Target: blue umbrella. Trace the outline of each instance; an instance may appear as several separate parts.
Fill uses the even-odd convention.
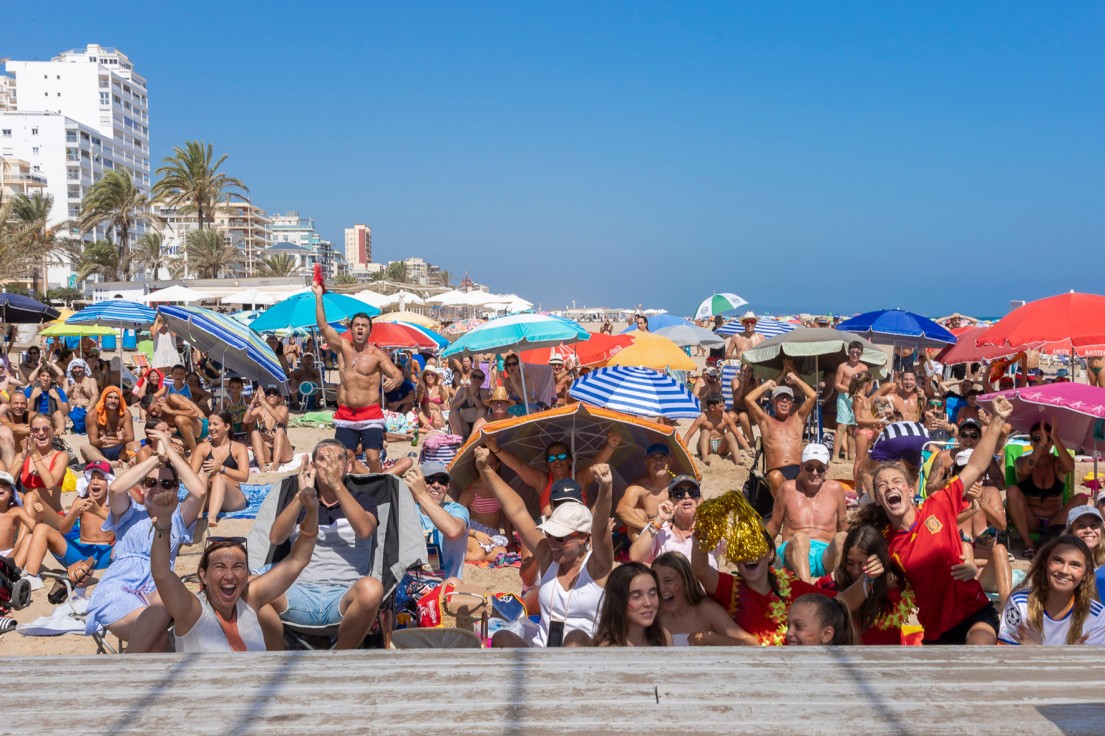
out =
[[[836,325],[836,329],[855,333],[877,342],[899,347],[920,348],[942,347],[956,343],[957,339],[950,331],[933,321],[921,315],[898,309],[887,309],[860,314]]]
[[[11,324],[34,324],[57,319],[61,313],[55,308],[23,295],[11,293],[0,293],[0,323]]]
[[[263,385],[275,383],[283,386],[287,378],[276,355],[260,336],[230,316],[195,307],[165,305],[158,309],[171,330],[198,349],[219,360],[224,366],[246,378],[258,381]]]
[[[96,303],[72,315],[66,320],[66,324],[93,324],[120,329],[139,329],[152,324],[156,317],[156,311],[148,306],[132,301],[120,299],[113,299]]]
[[[251,329],[261,333],[290,328],[310,328],[316,325],[314,293],[309,292],[294,295],[268,308],[250,324]],[[322,298],[327,322],[336,322],[348,319],[358,313],[364,313],[370,316],[378,316],[381,310],[351,296],[328,291]]]
[[[597,369],[577,379],[569,388],[569,396],[585,403],[641,417],[654,417],[661,416],[671,419],[695,419],[702,413],[700,402],[683,384],[664,374],[651,369],[625,366],[611,366]]]
[[[649,330],[653,331],[664,328],[676,326],[694,326],[692,322],[669,314],[658,314],[647,317]],[[622,334],[630,332],[637,329],[636,323],[622,330]]]
[[[754,332],[769,338],[795,330],[796,325],[772,319],[757,319]],[[717,334],[726,336],[730,336],[742,333],[744,329],[741,322],[735,320],[724,324],[717,330]]]

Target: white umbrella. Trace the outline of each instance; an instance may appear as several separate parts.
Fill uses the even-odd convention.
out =
[[[214,295],[178,285],[168,287],[152,292],[140,298],[140,301],[147,304],[154,303],[191,303],[213,298]]]
[[[405,308],[405,305],[410,304],[420,305],[425,304],[425,300],[415,294],[408,291],[401,291],[386,296],[384,306],[399,305],[402,312]]]
[[[366,289],[351,295],[355,298],[365,302],[373,306],[381,309],[389,304],[389,298],[385,295],[376,292],[369,289]]]
[[[467,292],[462,292],[458,290],[452,290],[434,296],[427,299],[425,303],[446,306],[460,306],[468,304],[463,300],[467,297]]]
[[[236,292],[223,297],[218,301],[222,304],[231,305],[261,305],[266,306],[274,304],[283,298],[273,293],[261,291],[255,288],[251,288]]]

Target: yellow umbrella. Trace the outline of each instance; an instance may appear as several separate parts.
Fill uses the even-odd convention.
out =
[[[401,311],[387,313],[373,319],[385,322],[407,322],[425,327],[435,331],[440,329],[437,322],[427,316],[407,311]]]
[[[634,342],[613,355],[604,365],[610,366],[614,365],[644,367],[661,371],[665,369],[694,371],[698,366],[681,348],[668,338],[648,332],[634,330],[626,334],[633,337]]]
[[[71,316],[76,313],[76,311],[68,308],[61,307],[57,307],[59,314],[59,318],[47,324],[51,325],[55,325],[64,323]]]
[[[52,337],[66,337],[70,336],[91,337],[115,335],[117,331],[112,328],[95,325],[87,325],[83,324],[71,325],[59,321],[44,329],[39,332],[39,336]]]

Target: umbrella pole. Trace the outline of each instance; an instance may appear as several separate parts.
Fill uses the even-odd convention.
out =
[[[529,412],[528,407],[528,394],[526,386],[524,365],[521,361],[520,350],[518,353],[519,367],[522,380],[522,389],[523,395],[522,397],[524,410],[524,414],[528,415]]]

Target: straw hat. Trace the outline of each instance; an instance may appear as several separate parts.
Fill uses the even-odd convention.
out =
[[[510,398],[504,386],[498,384],[494,389],[487,402],[504,401],[511,405],[515,404],[516,402]]]
[[[750,321],[754,322],[758,321],[757,316],[752,311],[748,311],[739,319],[742,324],[745,322]]]

